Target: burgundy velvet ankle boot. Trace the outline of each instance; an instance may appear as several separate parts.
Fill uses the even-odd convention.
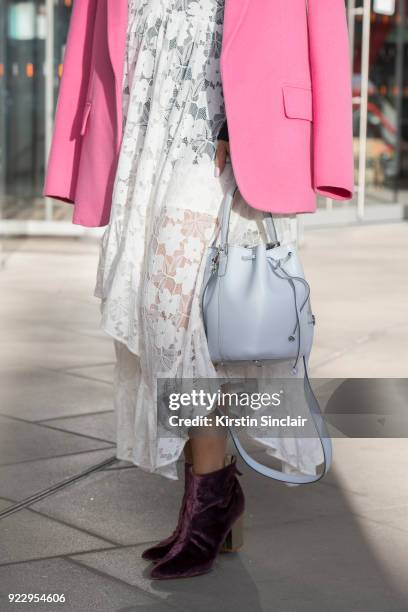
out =
[[[243,492],[236,476],[237,472],[235,457],[232,463],[217,471],[201,475],[195,475],[191,467],[190,480],[184,517],[178,539],[167,555],[155,565],[150,574],[153,579],[168,579],[190,577],[205,573],[211,570],[216,557],[233,525],[243,513],[245,504]]]
[[[179,513],[178,522],[176,527],[172,534],[169,537],[155,545],[143,551],[142,558],[149,561],[157,562],[166,556],[178,538],[182,525],[187,496],[187,492],[191,470],[191,464],[185,463],[184,495],[183,495],[181,507]]]

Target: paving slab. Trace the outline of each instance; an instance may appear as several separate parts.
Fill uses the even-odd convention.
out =
[[[109,447],[109,443],[96,440],[82,436],[49,428],[35,423],[17,420],[0,415],[0,465],[12,464],[23,461],[29,461],[43,458],[52,457],[105,448]]]
[[[402,538],[396,529],[383,525],[375,525],[354,516],[346,516],[342,518],[324,517],[302,523],[272,526],[268,529],[254,527],[248,534],[246,551],[248,558],[255,562],[254,573],[258,578],[261,590],[272,582],[278,601],[284,600],[289,610],[303,610],[302,601],[313,603],[320,609],[352,610],[365,611],[374,610],[380,612],[391,610],[396,612],[408,608],[408,593],[406,585],[406,557],[407,537]],[[279,587],[286,583],[283,594]]]
[[[57,417],[111,410],[113,402],[113,391],[107,384],[70,375],[50,369],[36,367],[24,369],[5,370],[0,373],[0,413],[33,421],[51,419]]]
[[[77,433],[108,442],[116,442],[116,424],[115,413],[112,411],[102,413],[70,417],[64,417],[56,419],[48,419],[40,422],[51,427],[68,432]]]
[[[331,355],[327,356],[325,360],[316,359],[316,365],[311,368],[312,375],[324,377],[332,375],[334,366],[341,377],[382,378],[386,377],[395,378],[406,378],[408,374],[408,344],[400,339],[408,337],[408,324],[404,321],[387,327],[375,326],[375,321],[372,321],[372,330],[365,335],[357,336],[354,342],[340,352],[336,351]],[[408,306],[405,311],[408,312]]]
[[[404,438],[376,439],[366,438],[362,439],[333,439],[333,445],[334,469],[323,482],[328,486],[338,488],[347,499],[353,511],[359,512],[381,508],[389,508],[408,505],[408,489],[407,470],[408,440]]]
[[[245,493],[247,501],[246,506],[246,522],[250,528],[262,526],[266,527],[271,524],[283,526],[287,524],[306,523],[308,519],[318,516],[330,516],[335,517],[351,514],[351,508],[348,499],[340,489],[330,486],[324,481],[311,485],[291,487],[257,474],[241,462],[238,468],[244,473],[240,480]],[[331,478],[335,477],[331,472]]]
[[[305,229],[305,243],[301,250],[302,261],[311,289],[311,300],[316,319],[315,339],[310,362],[310,370],[313,376],[353,377],[378,376],[383,377],[408,376],[408,350],[403,338],[407,338],[408,330],[406,319],[408,308],[408,292],[406,284],[400,282],[406,273],[408,262],[408,223],[383,223],[319,229]],[[381,288],[377,285],[381,277]]]
[[[4,565],[34,559],[64,555],[76,552],[93,550],[113,546],[110,542],[89,532],[75,528],[41,515],[28,509],[23,509],[1,519],[0,526],[0,565]],[[0,510],[5,509],[9,504],[9,500],[0,500]]]
[[[0,467],[0,497],[19,501],[77,474],[86,469],[115,455],[115,449],[109,449],[86,452],[60,457],[52,457],[48,459],[42,459],[10,465]]]
[[[121,470],[107,470],[95,473],[48,498],[36,503],[32,507],[48,516],[57,518],[74,526],[88,530],[121,544],[133,544],[160,539],[168,535],[169,526],[173,526],[177,519],[183,486],[181,481],[172,481],[145,472],[139,469],[125,469]]]
[[[31,609],[41,612],[52,612],[59,610],[66,612],[86,612],[90,611],[101,612],[141,612],[139,611],[159,612],[171,609],[165,603],[158,600],[136,588],[72,562],[67,559],[51,559],[19,564],[10,566],[0,567],[0,605],[2,612],[20,611]],[[41,604],[8,604],[8,593],[25,593],[65,594],[66,599],[65,603]]]
[[[243,474],[241,482],[247,497],[247,520],[251,526],[268,525],[272,519],[275,524],[295,523],[317,515],[337,517],[344,515],[369,513],[384,508],[396,509],[408,506],[408,483],[406,477],[406,458],[408,450],[408,439],[346,439],[333,438],[333,467],[322,481],[308,485],[290,487],[257,474],[240,461],[239,466]],[[273,465],[264,452],[251,452],[262,464]],[[406,522],[402,521],[401,525],[405,530]]]
[[[137,466],[130,462],[121,460],[118,460],[117,462],[111,465],[109,465],[103,468],[103,471],[115,471],[127,469],[137,469]]]
[[[34,291],[28,291],[22,295],[8,284],[0,283],[2,297],[6,294],[14,297],[10,304],[10,298],[0,306],[0,315],[3,319],[7,318],[8,324],[2,331],[2,343],[0,349],[0,356],[3,362],[12,368],[19,368],[24,354],[24,364],[31,368],[43,367],[53,369],[88,367],[93,368],[101,364],[114,363],[114,348],[111,340],[100,327],[100,314],[96,299],[94,297],[87,314],[87,303],[84,304],[84,296],[91,292],[91,288],[85,289],[82,296],[66,292],[58,299],[58,292]],[[27,310],[27,304],[33,304],[32,310]]]
[[[99,300],[93,296],[98,256],[98,245],[95,240],[52,238],[41,237],[18,240],[7,245],[0,280],[1,301],[0,306],[0,318],[8,324],[3,326],[0,356],[2,363],[18,368],[24,354],[24,362],[27,368],[34,369],[39,367],[58,368],[95,366],[99,362],[114,362],[113,343],[100,328]]]
[[[141,558],[142,546],[75,555],[75,559],[85,564],[163,598],[178,609],[204,611],[221,608],[227,611],[245,610],[295,612],[326,610],[341,612],[345,610],[384,612],[399,612],[408,606],[408,592],[405,586],[405,558],[406,542],[401,541],[396,530],[378,525],[368,538],[363,524],[353,517],[335,518],[326,517],[322,519],[312,519],[306,524],[275,526],[272,521],[269,529],[255,528],[245,531],[245,546],[238,554],[220,555],[211,573],[193,579],[159,582],[149,580],[150,565]],[[393,555],[393,564],[388,564],[389,555]]]
[[[98,362],[104,363],[112,363],[114,359],[114,350],[112,341],[103,331],[98,329],[99,314],[96,312],[89,324],[66,326],[64,333],[59,329],[53,327],[52,323],[43,323],[43,329],[39,329],[36,323],[32,324],[36,328],[39,336],[31,337],[32,332],[30,330],[30,342],[24,332],[25,327],[20,331],[15,331],[13,327],[2,335],[2,342],[0,346],[0,359],[3,364],[2,370],[21,369],[22,357],[24,354],[24,368],[34,370],[40,367],[58,371],[70,373],[71,368],[76,368],[80,366],[93,369],[98,367]],[[95,371],[89,373],[91,379],[96,378],[107,385],[105,371],[100,374]],[[18,322],[14,325],[23,324]],[[76,374],[75,370],[72,375]]]
[[[114,361],[106,363],[101,363],[84,365],[80,367],[74,367],[64,368],[61,370],[73,376],[77,376],[81,378],[86,378],[97,381],[112,384],[114,371]],[[105,335],[105,338],[110,342],[110,338]]]
[[[104,551],[98,554],[80,554],[73,557],[79,562],[115,577],[127,583],[138,587],[144,591],[162,599],[176,609],[188,612],[195,610],[199,611],[218,610],[233,612],[250,610],[255,612],[274,608],[262,608],[258,587],[241,555],[220,555],[212,572],[201,576],[190,579],[163,581],[152,581],[149,576],[151,565],[140,557],[145,546],[136,546],[113,550],[111,555]]]

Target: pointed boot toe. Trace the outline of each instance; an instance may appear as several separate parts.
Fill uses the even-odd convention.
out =
[[[212,569],[215,560],[227,536],[233,526],[243,513],[245,503],[243,493],[236,474],[237,474],[235,459],[230,465],[209,474],[197,475],[191,469],[189,486],[182,529],[176,542],[167,555],[152,568],[150,575],[152,579],[161,580],[191,577],[206,573]]]
[[[191,464],[185,462],[184,493],[176,527],[172,534],[167,538],[161,541],[155,545],[144,550],[141,555],[144,560],[156,563],[162,559],[168,554],[175,543],[176,542],[181,530],[184,516],[189,482]]]

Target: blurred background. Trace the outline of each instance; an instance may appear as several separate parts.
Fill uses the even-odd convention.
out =
[[[52,134],[53,118],[63,64],[64,49],[73,0],[2,0],[0,7],[0,232],[10,234],[73,234],[85,231],[70,224],[71,207],[41,196],[46,160]],[[408,200],[408,22],[406,0],[347,0],[353,82],[353,115],[356,194],[353,201],[332,206],[332,201],[320,199],[318,216],[305,220],[309,223],[336,223],[353,220],[392,219],[401,217]]]

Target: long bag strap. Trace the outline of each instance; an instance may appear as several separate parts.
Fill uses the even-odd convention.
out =
[[[304,378],[304,387],[306,400],[316,428],[322,448],[323,454],[323,469],[321,473],[317,475],[295,474],[287,474],[256,461],[245,449],[239,439],[234,427],[228,426],[229,432],[236,448],[243,461],[251,468],[262,475],[282,482],[296,484],[307,484],[316,482],[323,478],[331,466],[332,460],[332,447],[330,435],[327,429],[316,397],[311,386],[307,371],[307,366],[305,357],[303,357],[305,375]]]

